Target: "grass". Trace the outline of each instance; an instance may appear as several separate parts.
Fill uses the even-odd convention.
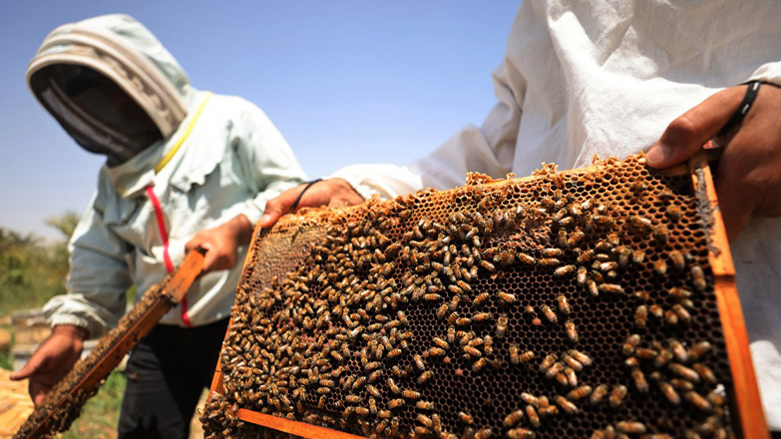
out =
[[[60,436],[61,439],[102,438],[115,437],[124,390],[126,386],[126,376],[121,372],[112,372],[100,389],[97,395],[90,399],[83,408],[81,415],[74,423],[68,431]]]

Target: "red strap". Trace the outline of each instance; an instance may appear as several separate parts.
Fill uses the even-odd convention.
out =
[[[163,242],[163,258],[166,269],[169,274],[174,271],[174,266],[171,260],[169,252],[169,244],[167,231],[165,225],[165,220],[161,205],[153,190],[152,186],[146,187],[146,193],[154,208],[159,231]],[[181,317],[186,327],[192,327],[189,317],[187,313],[188,307],[188,302],[185,296],[180,303]]]

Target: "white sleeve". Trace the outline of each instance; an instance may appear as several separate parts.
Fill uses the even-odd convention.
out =
[[[424,187],[433,187],[437,189],[448,189],[464,184],[467,172],[480,172],[495,178],[501,178],[511,172],[521,114],[520,103],[525,93],[526,82],[517,71],[505,61],[496,70],[493,75],[495,93],[499,101],[489,113],[481,127],[470,125],[464,127],[433,152],[403,167],[388,165],[355,165],[344,168],[333,174],[332,178],[344,178],[365,198],[377,193],[384,198],[391,198],[418,190]]]
[[[757,80],[766,82],[771,83],[777,86],[781,87],[781,62],[776,62],[772,63],[768,63],[761,66],[754,72],[748,80],[751,81]]]

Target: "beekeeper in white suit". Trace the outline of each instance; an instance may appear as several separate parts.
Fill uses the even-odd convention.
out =
[[[737,279],[767,420],[772,430],[781,430],[781,296],[781,219],[781,115],[781,2],[767,0],[688,2],[630,1],[524,0],[509,36],[505,59],[493,74],[497,103],[480,127],[467,126],[427,156],[406,166],[376,165],[353,165],[308,188],[297,207],[355,204],[374,194],[390,198],[426,187],[445,189],[463,184],[468,171],[481,172],[500,179],[510,172],[527,176],[543,162],[556,163],[563,169],[589,165],[593,155],[622,157],[650,148],[648,164],[659,169],[683,162],[714,137],[724,149],[717,177],[717,188],[736,263]],[[287,211],[305,187],[293,188],[268,204],[261,226],[268,227]]]
[[[26,366],[14,378],[30,378],[30,393],[36,403],[71,367],[80,354],[84,338],[98,336],[114,325],[125,311],[125,293],[134,282],[142,293],[175,269],[188,249],[205,248],[206,274],[195,282],[180,306],[165,315],[159,325],[134,349],[127,367],[128,383],[119,424],[119,438],[143,437],[186,438],[194,409],[202,390],[211,380],[228,320],[241,267],[236,262],[243,259],[252,229],[264,210],[266,201],[306,178],[284,138],[258,107],[238,97],[214,95],[194,89],[177,61],[145,27],[127,15],[107,15],[61,26],[47,36],[28,68],[27,83],[41,104],[84,149],[108,157],[100,171],[97,190],[70,241],[71,267],[67,283],[68,295],[54,297],[44,308],[54,334],[44,342]]]

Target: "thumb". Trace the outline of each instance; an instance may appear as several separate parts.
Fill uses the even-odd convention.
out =
[[[268,201],[265,208],[264,213],[259,221],[261,228],[266,229],[272,227],[281,216],[289,210],[289,206],[294,202],[287,203],[283,198],[287,194],[286,192],[275,198]]]
[[[42,364],[45,361],[46,357],[42,355],[34,355],[25,365],[22,369],[17,372],[10,374],[9,378],[14,381],[26,379],[30,377],[35,374]]]
[[[666,129],[657,143],[652,147],[647,156],[647,164],[653,168],[667,168],[684,162],[701,149],[703,145],[716,136],[737,109],[747,86],[739,86],[724,90],[712,96],[673,121]]]

